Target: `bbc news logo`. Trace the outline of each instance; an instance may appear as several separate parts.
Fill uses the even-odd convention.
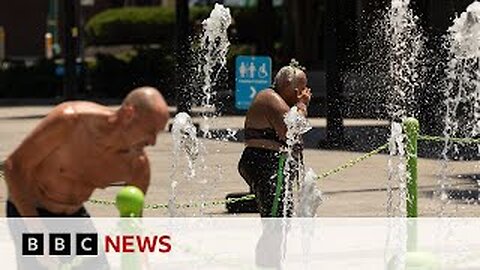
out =
[[[60,256],[68,256],[72,255],[71,242],[72,244],[72,235],[68,233],[50,233],[48,236],[48,247],[49,255]],[[75,251],[74,255],[83,256],[93,256],[98,255],[98,235],[94,233],[77,233],[75,236]],[[40,233],[26,233],[22,235],[22,255],[27,256],[40,256],[44,255],[45,239],[44,234]]]
[[[48,244],[48,255],[53,256],[68,256],[72,255],[83,256],[98,256],[98,234],[94,233],[77,233],[73,234],[67,233],[51,233],[47,234],[39,233],[24,233],[22,236],[22,256],[44,256],[46,244]],[[167,253],[171,251],[172,247],[170,241],[171,239],[169,235],[155,235],[151,236],[137,235],[118,235],[112,236],[106,235],[104,238],[104,252],[109,253],[131,253],[137,251],[143,253]],[[75,249],[72,251],[72,240],[75,240]]]

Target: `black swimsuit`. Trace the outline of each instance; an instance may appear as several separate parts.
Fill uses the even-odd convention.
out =
[[[283,215],[284,204],[285,200],[285,181],[284,176],[285,154],[278,151],[254,147],[246,147],[243,152],[240,160],[238,164],[238,171],[242,177],[249,186],[251,190],[254,194],[261,217],[278,217]],[[287,198],[287,207],[286,211],[287,216],[291,216],[293,206],[290,198]]]
[[[271,140],[279,143],[283,145],[287,145],[285,141],[281,140],[276,131],[272,128],[265,128],[261,129],[251,128],[246,128],[245,131],[245,140],[256,139],[260,139]]]
[[[259,212],[262,217],[275,217],[282,216],[284,207],[285,195],[285,185],[284,172],[283,168],[285,164],[285,154],[279,151],[255,147],[246,147],[238,164],[238,170],[241,176],[250,187],[256,198]],[[279,143],[283,146],[286,146],[286,142],[280,139],[276,131],[272,128],[257,129],[253,128],[245,128],[245,140],[260,139],[273,141]],[[287,204],[286,215],[291,216],[293,207],[291,198],[287,198]]]

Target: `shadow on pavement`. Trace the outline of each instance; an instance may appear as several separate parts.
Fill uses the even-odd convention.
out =
[[[39,115],[34,115],[20,116],[16,116],[0,117],[0,120],[25,120],[36,119],[40,119],[46,116],[43,114],[37,114]]]
[[[334,150],[340,151],[363,152],[369,152],[383,145],[388,142],[390,134],[390,126],[373,125],[369,126],[345,126],[344,132],[345,139],[343,144],[331,146],[326,141],[326,127],[314,127],[304,135],[304,143],[305,149]],[[444,146],[444,142],[424,141],[419,139],[418,144],[418,156],[422,158],[437,159],[441,159]],[[457,161],[480,160],[479,147],[475,144],[468,144],[466,145],[457,145],[457,153],[453,153],[453,150],[448,153],[449,159]],[[221,140],[240,143],[244,141],[244,129],[233,130],[231,129],[216,129],[210,130],[212,139]],[[385,150],[380,153],[388,153],[388,150]],[[203,137],[200,131],[198,137]]]

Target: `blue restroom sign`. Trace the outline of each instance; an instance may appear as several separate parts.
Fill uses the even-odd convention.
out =
[[[267,56],[238,56],[236,59],[236,67],[235,78],[236,84],[235,105],[237,109],[243,110],[247,110],[252,102],[256,94],[260,91],[270,87],[271,85],[271,69],[272,65],[271,58]]]

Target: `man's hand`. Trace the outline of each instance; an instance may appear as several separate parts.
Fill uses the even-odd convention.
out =
[[[311,93],[311,89],[307,87],[304,88],[304,89],[300,91],[297,95],[297,97],[299,101],[307,106],[309,105],[311,98],[312,94]]]
[[[308,109],[307,108],[311,99],[312,94],[311,93],[311,89],[307,87],[305,87],[302,91],[297,94],[298,101],[296,105],[300,113],[301,112],[306,118]]]

